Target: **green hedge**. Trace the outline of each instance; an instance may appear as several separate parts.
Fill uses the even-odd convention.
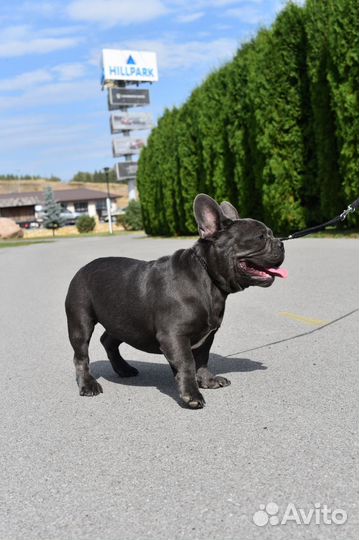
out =
[[[124,218],[123,222],[125,229],[130,230],[143,230],[143,223],[141,210],[141,206],[140,202],[135,200],[130,200]]]
[[[76,226],[80,234],[81,233],[86,233],[91,232],[95,229],[96,223],[95,217],[91,217],[87,215],[84,215],[77,218],[76,222]]]
[[[198,192],[206,192],[218,200],[228,200],[238,207],[242,216],[262,219],[278,232],[290,231],[319,223],[334,216],[359,195],[359,21],[357,0],[308,0],[304,7],[289,2],[270,29],[262,29],[252,41],[242,46],[231,62],[211,74],[180,108],[165,111],[151,135],[139,161],[138,184],[146,233],[170,235],[193,233],[196,229],[192,213],[193,199]],[[355,215],[350,224],[359,223]]]

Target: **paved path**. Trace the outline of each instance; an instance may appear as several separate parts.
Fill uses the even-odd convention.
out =
[[[204,391],[207,403],[203,410],[194,411],[179,407],[171,371],[163,358],[123,347],[123,355],[141,370],[139,377],[123,382],[113,374],[99,340],[101,328],[96,329],[90,350],[93,370],[103,386],[104,394],[95,398],[80,398],[75,384],[71,350],[67,337],[63,302],[70,279],[79,267],[98,256],[121,255],[151,259],[191,245],[192,241],[125,237],[58,240],[54,243],[0,250],[1,390],[1,423],[0,540],[26,539],[123,540],[216,539],[220,540],[291,539],[349,540],[357,538],[358,522],[357,426],[358,422],[358,241],[306,239],[287,243],[288,280],[277,280],[270,289],[253,289],[230,296],[221,330],[214,341],[212,361],[216,372],[228,375],[233,384],[226,389]],[[323,516],[326,507],[347,512],[346,524],[323,523],[344,518],[340,512]],[[299,511],[314,513],[310,525],[305,525]],[[271,523],[260,527],[268,518],[261,505],[270,503]],[[292,520],[279,524],[286,510]]]

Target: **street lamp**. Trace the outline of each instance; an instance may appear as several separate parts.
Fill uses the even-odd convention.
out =
[[[111,203],[109,188],[109,174],[110,168],[108,167],[104,167],[105,177],[106,177],[107,189],[107,196],[106,200],[107,212],[109,227],[109,231],[111,235],[113,233],[112,226]]]

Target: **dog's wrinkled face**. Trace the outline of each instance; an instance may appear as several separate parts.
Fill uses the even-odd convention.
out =
[[[275,277],[287,277],[287,271],[279,268],[284,259],[284,247],[282,242],[273,236],[272,232],[264,223],[251,219],[240,219],[236,209],[228,202],[222,203],[220,207],[215,201],[206,195],[200,194],[196,199],[194,205],[194,212],[199,228],[200,237],[210,242],[210,255],[219,274],[224,277],[230,285],[231,290],[238,290],[252,286],[269,287],[274,281]]]
[[[272,231],[261,222],[251,219],[238,219],[230,224],[225,225],[223,230],[219,234],[219,245],[226,244],[227,248],[227,257],[233,261],[233,268],[237,275],[237,279],[241,287],[255,286],[268,287],[273,283],[275,277],[286,277],[286,271],[279,268],[284,259],[284,247],[282,242],[278,239],[274,237]]]

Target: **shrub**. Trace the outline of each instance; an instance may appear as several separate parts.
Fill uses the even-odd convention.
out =
[[[80,216],[76,221],[76,226],[80,234],[81,233],[85,233],[93,231],[96,225],[96,221],[94,217],[89,217],[91,216],[83,215],[85,216]]]
[[[141,205],[139,201],[131,200],[129,204],[125,215],[123,224],[125,229],[136,230],[142,230],[143,228]]]
[[[122,226],[126,231],[127,229],[127,225],[125,221],[125,214],[121,214],[116,216],[116,225],[118,226]]]

